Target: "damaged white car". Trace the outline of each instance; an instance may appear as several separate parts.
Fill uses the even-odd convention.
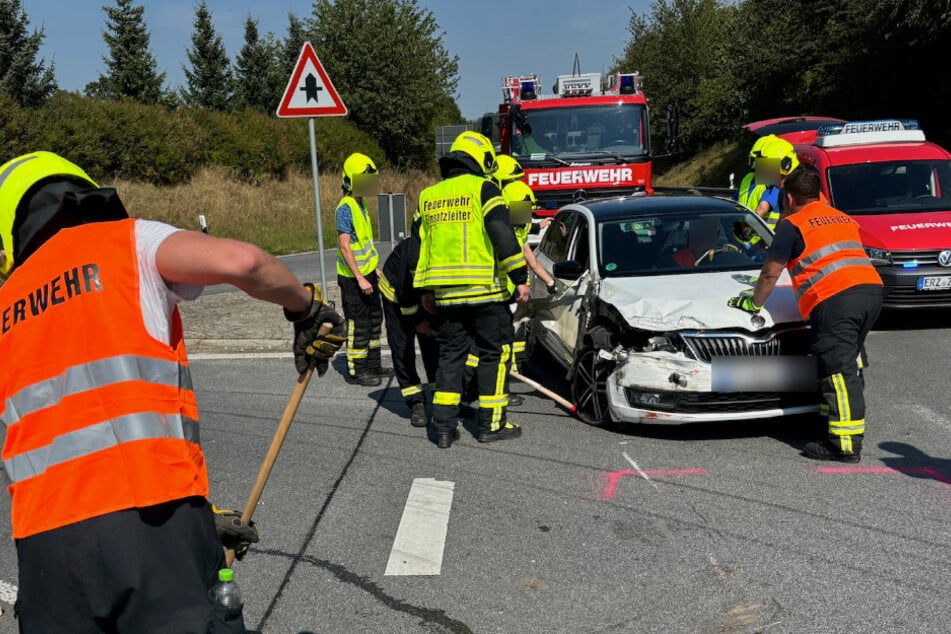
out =
[[[528,338],[530,349],[544,348],[566,368],[580,419],[597,426],[611,421],[675,423],[767,418],[818,411],[815,361],[809,354],[809,334],[799,313],[789,279],[785,272],[758,317],[727,306],[729,297],[751,293],[773,234],[754,213],[728,200],[698,196],[655,196],[614,199],[566,206],[558,212],[536,252],[537,259],[556,279],[557,291],[549,297],[541,280],[533,283]]]

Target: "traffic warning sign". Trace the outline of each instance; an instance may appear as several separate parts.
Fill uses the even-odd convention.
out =
[[[282,118],[299,117],[346,116],[348,111],[318,58],[310,42],[305,42],[277,110],[277,116]]]

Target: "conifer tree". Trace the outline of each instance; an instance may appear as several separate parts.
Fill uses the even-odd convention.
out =
[[[156,103],[163,99],[165,72],[158,73],[157,62],[150,50],[150,35],[144,20],[144,6],[133,6],[132,0],[116,0],[116,7],[102,7],[107,16],[107,28],[103,35],[109,50],[109,57],[103,56],[107,71],[100,75],[99,79],[87,85],[86,91],[89,95],[109,99],[129,98],[145,103]]]
[[[9,96],[24,106],[35,106],[40,104],[57,89],[53,63],[47,66],[44,59],[37,60],[38,51],[45,37],[43,28],[29,32],[29,20],[20,0],[0,0],[0,94]]]
[[[228,105],[232,90],[232,76],[230,64],[221,37],[213,26],[211,13],[207,6],[206,1],[202,0],[196,8],[194,27],[191,39],[193,45],[186,53],[190,67],[183,66],[187,84],[187,89],[182,90],[185,103],[191,106],[223,111]]]

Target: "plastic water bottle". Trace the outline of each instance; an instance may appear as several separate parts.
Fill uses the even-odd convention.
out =
[[[210,597],[216,606],[219,606],[228,610],[235,610],[240,609],[243,605],[239,589],[234,579],[234,575],[233,570],[227,568],[219,570],[218,576],[219,582],[209,590]]]

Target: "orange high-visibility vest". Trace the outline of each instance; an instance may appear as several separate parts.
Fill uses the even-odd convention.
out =
[[[803,238],[805,246],[802,255],[786,264],[791,277],[795,294],[801,314],[806,320],[817,304],[826,299],[853,286],[868,284],[882,285],[881,278],[870,262],[861,242],[858,223],[849,216],[817,200],[787,217],[788,221],[798,228]]]
[[[208,486],[204,457],[199,444],[198,415],[178,311],[173,314],[171,345],[154,339],[146,329],[140,298],[134,219],[90,224],[59,231],[14,272],[0,290],[0,417],[7,427],[2,459],[11,484],[13,537],[21,538],[120,510],[153,505],[191,496],[207,496]]]

